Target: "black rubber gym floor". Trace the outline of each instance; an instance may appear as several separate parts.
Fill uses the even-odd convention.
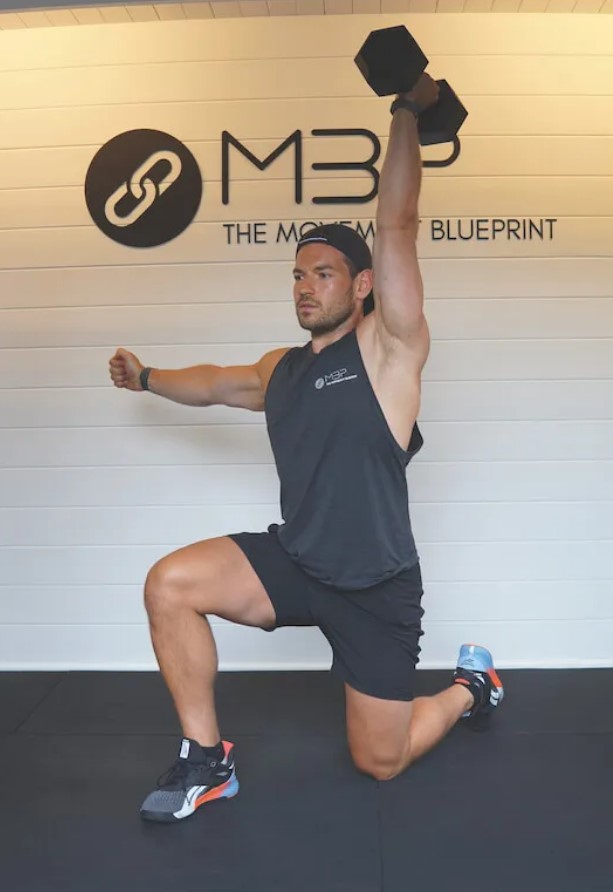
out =
[[[236,743],[237,772],[242,789],[236,799],[208,804],[186,821],[171,825],[148,824],[139,819],[139,804],[176,756],[180,731],[161,678],[155,673],[0,673],[0,787],[1,791],[0,884],[4,892],[248,892],[604,892],[613,891],[613,670],[501,671],[507,696],[489,731],[478,734],[458,725],[442,744],[393,782],[379,783],[354,771],[345,747],[343,691],[328,673],[224,673],[218,679],[218,708],[223,735]],[[450,672],[419,671],[418,694],[435,693],[448,683]]]

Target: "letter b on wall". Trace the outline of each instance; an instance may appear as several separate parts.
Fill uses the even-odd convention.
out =
[[[122,133],[109,141],[94,155],[87,172],[85,186],[85,198],[89,212],[99,229],[112,239],[126,246],[139,247],[152,247],[169,241],[184,231],[192,221],[198,210],[202,195],[202,176],[197,163],[190,151],[178,139],[158,130],[141,129]]]

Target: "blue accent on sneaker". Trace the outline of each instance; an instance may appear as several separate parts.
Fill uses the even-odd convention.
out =
[[[491,652],[484,647],[472,644],[465,644],[461,646],[456,668],[465,672],[476,674],[487,683],[489,689],[486,701],[463,714],[461,718],[471,718],[478,714],[484,716],[489,714],[502,702],[504,695],[504,688],[496,672]]]
[[[486,648],[477,645],[467,644],[461,645],[457,666],[467,670],[484,672],[494,667],[492,655]]]
[[[240,788],[238,780],[234,772],[227,786],[224,788],[223,797],[221,798],[231,798],[237,794],[238,794]]]

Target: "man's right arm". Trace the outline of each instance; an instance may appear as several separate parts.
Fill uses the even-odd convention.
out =
[[[196,406],[225,405],[263,412],[265,394],[268,382],[277,363],[287,350],[287,347],[268,352],[254,365],[223,367],[212,365],[202,365],[176,370],[152,369],[147,382],[149,391],[160,396],[185,405]],[[120,348],[110,362],[110,375],[116,387],[141,391],[140,374],[144,367],[134,354]]]

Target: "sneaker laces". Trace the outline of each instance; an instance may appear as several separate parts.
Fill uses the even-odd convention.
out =
[[[175,763],[162,775],[158,778],[157,783],[158,789],[185,789],[191,785],[188,780],[191,773],[205,767],[216,767],[218,763],[217,760],[210,760],[199,763],[191,762],[185,759],[177,759]]]

